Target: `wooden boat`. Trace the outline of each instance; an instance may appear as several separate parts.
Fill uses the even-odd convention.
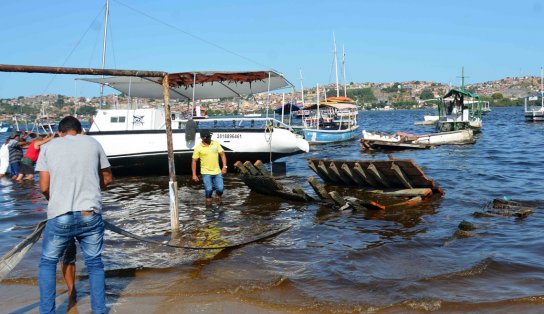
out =
[[[393,134],[388,134],[368,132],[366,130],[362,130],[363,136],[361,140],[361,144],[364,149],[427,149],[437,145],[454,144],[469,144],[474,143],[473,131],[469,129],[455,131],[434,133],[421,135],[418,135],[401,132],[397,132]]]
[[[327,99],[327,101],[306,107],[311,111],[310,116],[303,119],[303,131],[304,137],[310,144],[314,144],[336,142],[350,140],[356,138],[358,126],[357,121],[358,110],[356,105],[352,103],[345,103]]]

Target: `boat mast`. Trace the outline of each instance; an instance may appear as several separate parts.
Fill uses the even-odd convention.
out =
[[[344,93],[344,97],[347,97],[346,77],[345,62],[345,49],[344,45],[342,46],[343,50],[342,66],[343,68],[343,75]]]
[[[334,54],[334,59],[336,78],[336,85],[337,97],[339,97],[339,86],[338,67],[337,54],[336,43],[335,34],[333,31]]]
[[[544,86],[543,88],[544,82],[544,71],[542,66],[541,68],[541,109],[544,109]]]
[[[302,103],[302,107],[304,107],[304,93],[303,78],[302,71],[303,70],[299,69],[300,77],[301,93]]]
[[[105,15],[105,19],[103,37],[103,41],[102,62],[102,69],[105,69],[105,59],[106,53],[107,33],[108,24],[109,8],[109,0],[106,0]],[[102,108],[103,104],[104,84],[100,84],[100,105]]]

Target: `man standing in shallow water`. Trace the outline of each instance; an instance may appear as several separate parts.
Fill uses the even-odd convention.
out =
[[[40,313],[55,313],[56,283],[56,266],[65,249],[69,242],[76,238],[80,245],[89,276],[91,300],[91,308],[93,313],[106,313],[105,296],[105,281],[104,268],[101,257],[103,247],[104,225],[101,215],[102,211],[101,190],[112,182],[112,176],[108,160],[100,144],[94,138],[81,134],[82,128],[80,122],[71,115],[62,119],[59,124],[59,137],[51,141],[41,149],[36,168],[40,176],[39,182],[41,191],[48,200],[47,216],[48,220],[44,231],[39,271],[40,305]]]
[[[212,200],[213,188],[215,187],[217,199],[220,204],[222,202],[221,198],[223,194],[223,179],[222,175],[226,174],[227,170],[227,160],[223,149],[219,143],[211,140],[211,134],[209,130],[204,129],[200,131],[201,143],[194,150],[192,157],[192,180],[198,183],[199,179],[196,170],[197,166],[197,162],[200,158],[200,170],[205,189],[206,205],[212,205]],[[221,156],[223,167],[219,168],[219,156]]]

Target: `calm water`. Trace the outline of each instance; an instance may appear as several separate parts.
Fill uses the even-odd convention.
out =
[[[107,232],[104,257],[107,273],[108,302],[113,306],[120,295],[149,296],[232,295],[279,311],[292,312],[344,312],[417,313],[421,312],[482,313],[544,312],[544,239],[542,231],[544,190],[544,135],[544,124],[524,123],[522,108],[496,108],[484,118],[484,127],[475,145],[444,146],[429,150],[393,153],[397,159],[411,158],[447,192],[442,199],[416,207],[380,212],[335,212],[326,207],[289,202],[252,193],[235,175],[228,175],[225,180],[227,191],[222,208],[206,209],[203,205],[203,191],[200,185],[191,184],[188,176],[179,176],[181,206],[182,242],[193,245],[213,245],[242,240],[281,224],[290,224],[293,228],[273,239],[232,250],[197,252],[148,245]],[[118,178],[111,189],[104,193],[107,220],[138,234],[162,240],[169,239],[168,177],[147,178]],[[45,217],[45,203],[39,192],[37,182],[15,183],[5,179],[0,181],[0,254],[4,254],[30,232],[35,224]],[[352,142],[311,147],[311,153],[287,158],[287,176],[280,178],[288,186],[300,186],[311,195],[312,190],[305,180],[314,173],[307,167],[306,158],[317,157],[344,159],[388,159],[384,153],[361,153],[358,143]],[[434,129],[413,125],[431,111],[383,111],[361,113],[361,128],[373,131],[427,133]],[[507,217],[474,218],[470,215],[490,200],[503,197],[534,202],[535,212],[524,220]],[[0,286],[0,293],[14,283],[36,284],[40,242],[28,254],[26,258]],[[458,224],[465,219],[477,224],[476,236],[468,238],[453,237]],[[79,256],[80,293],[88,293],[84,267]],[[137,276],[144,283],[138,288],[129,285]]]

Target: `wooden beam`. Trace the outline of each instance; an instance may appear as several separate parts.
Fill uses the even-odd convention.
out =
[[[261,175],[266,176],[270,176],[270,172],[264,165],[261,160],[257,160],[254,164],[255,168],[258,170]]]
[[[259,171],[255,168],[251,162],[247,161],[243,163],[244,167],[247,169],[250,174],[251,175],[256,176],[261,175]]]
[[[391,187],[391,185],[387,180],[380,172],[373,163],[372,164],[371,162],[367,168],[368,169],[370,174],[373,175],[376,180],[382,185],[386,187]]]
[[[162,78],[168,75],[168,73],[161,71],[124,70],[110,69],[85,68],[63,67],[35,66],[25,65],[16,65],[0,64],[0,72],[15,72],[38,73],[61,74],[90,75],[99,75],[122,76],[145,77],[160,77]]]
[[[329,195],[325,189],[317,181],[315,177],[310,177],[308,180],[309,183],[312,187],[318,196],[319,197],[322,199],[328,199],[330,198]]]
[[[335,173],[328,167],[326,165],[324,161],[322,160],[320,160],[318,164],[318,169],[319,169],[330,179],[328,180],[336,183],[340,183],[343,181],[338,177],[337,177]]]
[[[368,186],[368,185],[360,176],[356,175],[346,163],[344,163],[341,165],[341,169],[345,175],[349,177],[356,185],[363,186]]]
[[[329,168],[332,173],[344,183],[348,185],[352,185],[355,183],[349,177],[349,176],[344,175],[344,172],[341,172],[338,168],[335,163],[331,161],[329,165]]]
[[[358,162],[357,161],[354,165],[353,169],[356,174],[367,183],[367,185],[374,187],[376,187],[379,185],[378,184],[375,179],[368,174],[366,172]]]
[[[236,161],[236,163],[234,163],[234,167],[236,167],[243,175],[247,175],[251,174],[249,172],[242,163],[241,161]]]
[[[406,188],[412,189],[413,187],[405,173],[404,173],[400,167],[393,162],[391,165],[391,169],[392,169],[399,180]]]

